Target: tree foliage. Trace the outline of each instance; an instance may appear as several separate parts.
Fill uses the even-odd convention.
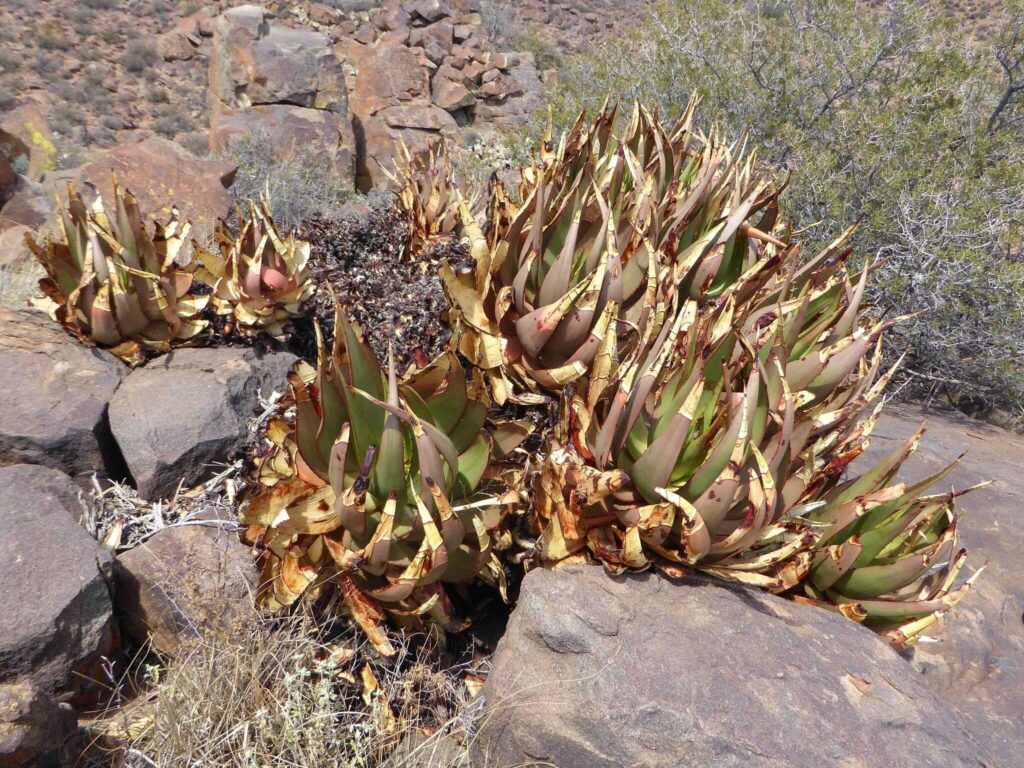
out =
[[[792,175],[784,203],[813,246],[833,239],[851,220],[862,219],[855,243],[860,257],[878,265],[873,299],[887,315],[914,314],[894,333],[888,349],[893,356],[906,353],[901,392],[906,395],[945,398],[972,411],[1024,404],[1024,2],[1007,3],[993,40],[975,40],[919,3],[893,0],[874,10],[852,0],[807,0],[737,3],[720,0],[660,0],[630,41],[574,62],[562,74],[553,105],[555,123],[565,123],[581,106],[596,109],[607,95],[657,104],[667,116],[678,114],[694,91],[701,97],[703,114],[715,116],[734,135],[742,131],[769,162]]]

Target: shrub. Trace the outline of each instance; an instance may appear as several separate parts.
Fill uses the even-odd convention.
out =
[[[145,42],[139,41],[132,41],[128,45],[122,58],[122,63],[124,67],[128,72],[137,74],[143,72],[151,67],[158,60],[158,55],[156,51],[152,46]]]
[[[831,241],[851,221],[862,218],[855,242],[863,260],[877,263],[871,298],[890,316],[924,311],[901,326],[890,342],[890,358],[907,354],[899,382],[903,396],[943,397],[964,407],[1024,406],[1024,261],[1021,248],[1024,223],[1024,33],[1024,5],[1008,3],[997,38],[975,45],[949,23],[931,15],[926,5],[899,0],[886,6],[873,24],[864,24],[860,7],[851,0],[798,0],[793,3],[731,3],[724,0],[661,0],[633,38],[610,50],[573,61],[562,74],[554,108],[557,122],[564,126],[580,106],[596,108],[608,93],[658,104],[664,115],[676,114],[695,91],[702,98],[701,110],[716,116],[731,132],[745,131],[767,161],[793,177],[784,204],[813,247]]]
[[[232,191],[239,201],[260,199],[264,194],[268,196],[275,220],[282,230],[290,230],[315,213],[329,213],[338,209],[353,195],[352,190],[335,171],[329,152],[306,150],[296,151],[284,157],[278,155],[279,149],[264,130],[259,129],[249,134],[233,138],[223,156],[238,164],[238,173]]]

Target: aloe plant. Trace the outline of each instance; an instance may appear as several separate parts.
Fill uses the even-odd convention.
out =
[[[492,548],[504,505],[518,498],[490,475],[495,438],[485,428],[486,406],[470,396],[463,371],[453,353],[445,354],[425,368],[400,379],[391,365],[386,373],[339,308],[332,350],[328,351],[320,337],[318,368],[299,362],[288,376],[295,407],[294,422],[274,421],[267,432],[274,449],[260,463],[260,488],[249,501],[243,520],[263,547],[264,603],[277,609],[330,582],[337,587],[348,609],[378,647],[387,654],[392,648],[378,625],[387,613],[402,623],[421,623],[449,630],[460,628],[443,585],[483,577],[502,584],[505,574]],[[499,439],[507,447],[511,427]]]
[[[193,274],[176,263],[191,226],[180,218],[176,208],[167,224],[155,223],[150,236],[135,197],[128,191],[122,192],[115,180],[113,190],[113,210],[108,214],[98,196],[90,210],[69,183],[67,206],[57,211],[58,235],[39,243],[29,234],[25,241],[48,275],[39,282],[44,297],[34,301],[83,342],[104,347],[133,366],[142,362],[149,351],[161,352],[196,339],[208,324],[200,317],[209,297],[192,293]]]

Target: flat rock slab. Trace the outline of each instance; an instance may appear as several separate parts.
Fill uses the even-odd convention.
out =
[[[1013,766],[1024,765],[1024,553],[1024,437],[950,412],[935,412],[902,405],[887,408],[872,434],[870,451],[854,465],[854,470],[874,462],[909,438],[923,421],[929,427],[918,448],[902,468],[900,478],[909,481],[921,480],[967,452],[959,466],[933,492],[944,492],[951,487],[963,489],[989,479],[990,485],[963,496],[957,504],[964,516],[957,532],[969,553],[968,571],[989,563],[977,586],[940,625],[927,633],[936,643],[919,643],[912,651],[913,662],[930,681],[958,703],[976,736],[1000,762]]]
[[[231,454],[246,441],[248,421],[255,415],[261,391],[264,397],[285,386],[287,372],[296,358],[286,353],[258,354],[255,350],[244,348],[219,348],[215,349],[181,349],[151,361],[128,376],[113,398],[110,408],[111,427],[141,497],[153,501],[172,497],[180,486],[189,488],[205,480],[214,473],[213,463],[228,461]]]
[[[0,683],[27,677],[50,694],[82,698],[104,679],[100,656],[112,653],[116,639],[108,581],[112,562],[95,541],[75,520],[80,511],[72,479],[56,470],[36,466],[18,465],[0,468],[0,525],[4,532],[0,544],[0,644]]]
[[[117,606],[125,633],[138,642],[150,641],[154,649],[165,654],[174,654],[184,638],[195,637],[208,630],[229,627],[231,622],[250,618],[258,580],[258,574],[249,548],[240,542],[237,533],[217,521],[209,520],[198,524],[180,525],[162,530],[146,541],[119,556],[115,568]]]
[[[109,353],[82,345],[42,312],[0,308],[0,419],[0,466],[19,463],[47,465],[73,475],[105,470],[110,463],[119,463],[107,420],[107,405],[127,369]]]
[[[555,571],[535,570],[525,576],[519,602],[493,658],[493,667],[483,691],[486,705],[474,751],[475,764],[488,766],[555,765],[561,768],[807,767],[992,766],[958,713],[900,656],[868,630],[827,611],[789,602],[760,592],[695,578],[676,585],[652,573],[612,578],[599,566],[576,566]]]

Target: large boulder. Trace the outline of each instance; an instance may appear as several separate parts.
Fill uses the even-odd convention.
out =
[[[107,405],[127,369],[108,352],[82,345],[42,312],[0,308],[0,423],[0,466],[18,463],[42,464],[74,474],[106,470],[115,476],[119,474],[120,462],[107,419]]]
[[[28,681],[0,684],[0,768],[70,768],[78,760],[77,719],[73,710],[66,705],[61,706],[53,701],[37,686]]]
[[[249,548],[242,544],[233,529],[233,521],[204,520],[195,524],[180,525],[164,529],[119,557],[115,566],[117,606],[125,634],[140,643],[149,640],[153,648],[164,654],[173,654],[184,638],[194,637],[205,631],[228,627],[232,621],[244,620],[250,615],[258,576]]]
[[[115,148],[83,168],[80,176],[93,184],[105,202],[113,202],[113,181],[115,177],[119,186],[132,192],[138,200],[141,211],[150,219],[168,220],[172,207],[178,207],[183,217],[193,222],[193,236],[201,241],[212,234],[216,221],[230,213],[234,201],[229,188],[234,181],[237,167],[234,163],[222,160],[200,159],[179,144],[162,137],[152,136],[141,141]]]
[[[323,33],[271,24],[271,17],[259,6],[246,5],[227,10],[217,19],[210,53],[209,92],[214,110],[247,107],[252,105],[281,103],[347,113],[347,96],[341,62],[331,48],[330,38]]]
[[[112,560],[76,521],[80,509],[72,480],[58,471],[35,466],[18,465],[0,468],[0,520],[4,533],[0,543],[0,627],[0,682],[29,678],[48,693],[66,695],[74,699],[84,699],[107,682],[103,669],[103,656],[109,656],[116,646],[116,634],[108,585]]]
[[[330,111],[280,104],[254,106],[249,108],[215,113],[211,116],[210,147],[212,153],[221,153],[227,150],[234,139],[258,132],[264,133],[269,139],[277,159],[299,156],[306,152],[312,152],[324,162],[331,161],[336,172],[350,185],[354,187],[355,159],[356,148],[352,125],[346,117]]]
[[[172,497],[180,486],[188,488],[206,479],[213,471],[211,463],[226,461],[247,439],[247,423],[255,414],[261,393],[265,396],[284,385],[286,374],[295,357],[286,353],[260,354],[249,348],[220,348],[216,349],[182,349],[151,361],[131,374],[117,391],[110,405],[111,428],[140,494],[144,499],[155,500]]]
[[[992,766],[964,721],[910,665],[870,631],[828,611],[791,602],[760,592],[695,578],[676,585],[652,573],[611,577],[599,566],[575,566],[554,571],[534,570],[525,577],[518,604],[493,658],[493,666],[482,694],[486,705],[473,749],[482,764],[494,767],[539,764],[571,768],[679,768],[703,766],[756,768],[842,766],[853,768],[921,765]]]
[[[904,465],[898,477],[908,481],[922,480],[966,452],[966,456],[934,493],[954,488],[961,490],[988,480],[992,484],[961,497],[958,503],[965,516],[957,531],[969,553],[968,571],[989,563],[975,588],[943,622],[927,632],[932,642],[919,643],[913,650],[913,662],[928,680],[958,703],[978,740],[1007,765],[1024,765],[1024,578],[1024,473],[1024,437],[952,413],[928,412],[909,406],[888,407],[873,432],[869,452],[854,464],[854,470],[863,469],[910,437],[923,421],[929,427],[917,450]]]

